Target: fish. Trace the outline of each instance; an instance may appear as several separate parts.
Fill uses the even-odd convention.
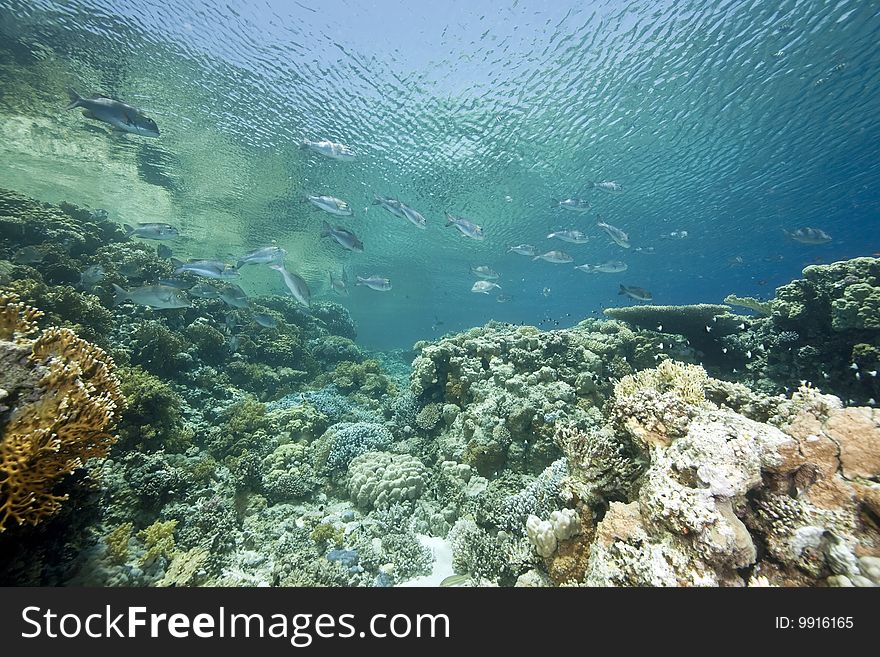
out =
[[[469,220],[465,218],[451,215],[447,211],[446,215],[446,227],[453,225],[464,235],[476,240],[483,240],[484,238],[482,228]]]
[[[157,247],[157,256],[162,259],[169,259],[173,256],[173,252],[171,248],[164,244],[159,244]]]
[[[341,277],[336,277],[333,272],[329,272],[330,282],[332,289],[341,296],[348,296],[347,280],[345,272],[343,269]]]
[[[350,231],[342,227],[338,226],[334,228],[328,223],[325,220],[322,224],[321,237],[331,237],[339,244],[348,250],[356,252],[361,252],[364,250],[363,243]]]
[[[117,266],[117,271],[127,278],[139,278],[143,277],[143,267],[135,262],[125,262]]]
[[[244,308],[249,306],[248,296],[242,288],[235,284],[231,284],[227,287],[219,292],[219,298],[228,305],[237,308]]]
[[[167,309],[186,308],[191,306],[190,302],[182,291],[168,286],[156,285],[144,286],[127,290],[113,283],[115,294],[112,305],[116,306],[127,300],[139,305],[144,305],[159,309]]]
[[[602,181],[600,182],[593,182],[589,183],[589,186],[594,189],[598,189],[607,192],[616,194],[621,193],[625,190],[622,185],[616,182],[610,181]]]
[[[304,139],[301,143],[301,147],[322,155],[331,159],[342,161],[351,161],[355,159],[355,152],[349,147],[340,143],[336,143],[328,140],[315,141]]]
[[[485,280],[481,280],[474,283],[471,289],[471,292],[476,293],[480,293],[487,294],[491,291],[495,289],[501,289],[501,286],[496,283],[489,281]]]
[[[470,575],[459,575],[455,574],[447,577],[442,580],[439,585],[441,587],[457,587],[462,586],[469,582],[472,579]]]
[[[127,224],[122,224],[127,237],[140,237],[146,239],[160,240],[173,239],[179,236],[179,230],[172,225],[165,223],[152,223],[139,223],[134,227]]]
[[[376,274],[366,278],[357,275],[357,287],[362,285],[377,291],[389,291],[393,288],[390,279],[377,276]]]
[[[501,293],[502,294],[498,294],[496,298],[496,302],[501,303],[505,303],[511,300],[511,298],[509,295]]]
[[[178,279],[158,279],[157,284],[167,287],[171,287],[176,289],[185,290],[190,287],[190,282]]]
[[[198,283],[188,290],[189,295],[197,298],[206,299],[216,299],[220,297],[220,292],[214,287],[205,283]]]
[[[155,121],[147,116],[140,110],[132,106],[110,98],[102,96],[89,99],[83,98],[74,90],[70,88],[69,93],[70,101],[66,108],[68,110],[79,107],[83,109],[83,116],[110,124],[115,129],[127,133],[150,137],[159,137],[160,133]]]
[[[418,228],[423,229],[427,229],[427,222],[424,216],[414,209],[401,202],[401,208],[405,218]]]
[[[229,280],[241,276],[235,267],[219,261],[209,260],[194,260],[185,263],[179,260],[172,258],[171,263],[175,267],[174,274],[180,274],[185,272],[204,277],[215,279]]]
[[[287,271],[282,263],[273,263],[268,266],[281,273],[284,283],[291,294],[295,299],[306,307],[310,306],[311,293],[305,280],[295,273]]]
[[[392,214],[400,218],[406,218],[403,209],[403,204],[398,200],[387,197],[376,196],[374,196],[373,205],[379,205]]]
[[[331,196],[323,195],[321,196],[309,195],[305,198],[316,207],[331,214],[339,216],[350,216],[354,213],[346,201]]]
[[[797,242],[809,245],[818,245],[827,243],[832,241],[832,237],[821,229],[806,227],[802,227],[792,232],[783,229],[784,234],[789,238]]]
[[[630,244],[628,235],[625,232],[618,228],[599,220],[597,227],[603,230],[615,243],[624,248],[630,248]]]
[[[574,212],[580,213],[584,213],[589,211],[591,207],[591,203],[588,200],[573,198],[561,200],[553,199],[554,205],[560,208]]]
[[[533,261],[541,259],[554,264],[565,264],[573,262],[573,257],[562,251],[554,250],[534,257]]]
[[[513,252],[521,255],[528,256],[534,256],[536,252],[534,246],[527,244],[519,244],[521,245],[511,246],[508,250],[508,252]]]
[[[577,244],[582,244],[588,242],[589,238],[582,232],[577,230],[572,229],[570,230],[565,230],[552,232],[547,235],[547,239],[559,239],[566,242]]]
[[[38,247],[31,245],[18,249],[12,257],[12,262],[19,264],[37,264],[43,261],[44,257],[44,254]]]
[[[252,315],[254,321],[265,328],[270,328],[268,329],[276,328],[278,323],[276,318],[272,316],[265,314],[260,313],[256,313]]]
[[[91,265],[81,273],[79,283],[81,287],[88,288],[94,287],[105,275],[105,269],[100,265]]]
[[[287,254],[286,250],[277,246],[267,246],[251,251],[237,259],[236,268],[238,269],[245,265],[266,264],[274,262],[282,261]]]
[[[596,264],[586,264],[574,267],[577,269],[589,273],[620,273],[628,270],[628,265],[621,261],[611,260]]]
[[[109,216],[109,212],[105,209],[95,209],[88,214],[91,220],[97,221],[101,221],[106,220]]]
[[[490,280],[496,280],[500,278],[499,274],[488,266],[483,265],[481,266],[471,267],[470,270],[472,274],[480,278]]]
[[[231,352],[234,353],[237,351],[240,345],[241,339],[239,336],[233,335],[227,339],[227,344]]]
[[[653,298],[651,293],[643,288],[632,286],[625,286],[621,284],[618,293],[620,295],[625,295],[633,299],[640,301],[651,301]]]

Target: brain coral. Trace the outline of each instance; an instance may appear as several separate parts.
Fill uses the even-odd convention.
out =
[[[426,470],[420,460],[407,454],[393,454],[385,452],[370,452],[359,456],[352,461],[349,468],[349,479],[348,488],[350,496],[357,505],[366,508],[372,507],[376,508],[385,507],[400,501],[417,499],[426,487]]]

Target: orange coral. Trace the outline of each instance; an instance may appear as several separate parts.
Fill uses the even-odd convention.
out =
[[[26,376],[19,376],[19,388],[10,399],[18,398],[22,403],[13,409],[0,437],[0,533],[12,519],[21,524],[35,524],[57,512],[66,496],[52,494],[56,484],[66,475],[83,466],[89,458],[105,456],[116,438],[108,431],[114,423],[116,410],[123,404],[119,383],[113,372],[114,362],[103,350],[79,338],[69,329],[49,328],[33,341],[20,337],[32,331],[37,311],[19,303],[15,296],[0,293],[0,339],[16,337],[16,344],[0,340],[0,348],[7,352],[31,348],[26,363]]]

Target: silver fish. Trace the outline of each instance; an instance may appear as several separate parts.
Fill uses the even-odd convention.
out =
[[[350,206],[346,201],[330,196],[325,195],[319,196],[309,195],[305,198],[316,207],[326,212],[339,216],[351,216],[353,212]]]
[[[139,305],[144,305],[159,309],[190,308],[190,303],[182,291],[175,288],[160,285],[146,286],[126,290],[113,283],[115,294],[113,302],[114,307],[127,300],[131,301]]]
[[[567,210],[579,213],[585,213],[589,211],[591,207],[591,203],[587,200],[583,199],[569,198],[570,199],[558,200],[552,200],[557,207]]]
[[[236,308],[244,308],[249,305],[248,296],[242,288],[234,284],[230,284],[228,287],[220,291],[219,298],[226,303],[226,304]]]
[[[483,266],[471,267],[470,269],[471,273],[476,276],[483,279],[490,280],[496,280],[500,278],[499,274],[488,266],[482,265]]]
[[[554,250],[534,257],[533,261],[541,259],[554,264],[567,264],[572,262],[573,258],[565,252]]]
[[[484,238],[482,228],[464,217],[457,217],[446,213],[446,226],[455,225],[458,230],[464,235],[476,240],[483,240]]]
[[[331,286],[335,292],[341,296],[348,296],[347,279],[344,269],[340,277],[335,276],[333,272],[329,272],[330,282]]]
[[[273,263],[268,267],[280,272],[287,288],[295,299],[307,307],[309,307],[311,294],[307,284],[305,280],[295,273],[286,270],[283,264]]]
[[[653,298],[651,293],[643,288],[632,286],[625,286],[621,284],[618,293],[620,295],[625,295],[633,299],[640,301],[651,301]]]
[[[214,287],[205,283],[198,283],[188,290],[189,295],[197,298],[206,299],[216,299],[220,297],[220,292]]]
[[[254,250],[244,255],[237,259],[236,268],[240,268],[245,265],[266,264],[274,262],[282,261],[287,254],[286,250],[277,246],[269,246]]]
[[[558,239],[567,242],[577,244],[582,244],[588,242],[589,239],[583,232],[573,229],[557,231],[547,234],[547,239]]]
[[[276,318],[272,316],[265,314],[257,313],[253,315],[254,321],[265,328],[270,328],[268,329],[276,328],[278,323]]]
[[[161,259],[169,259],[173,256],[173,252],[171,248],[164,244],[159,244],[157,247],[157,256]]]
[[[321,237],[331,237],[339,244],[348,250],[356,252],[362,252],[364,248],[362,242],[350,231],[342,227],[338,226],[334,228],[326,221],[322,223]]]
[[[356,285],[359,286],[363,285],[377,291],[389,291],[393,288],[390,279],[381,277],[374,275],[367,278],[357,276],[357,281]]]
[[[328,140],[314,141],[304,139],[301,143],[301,147],[305,148],[329,158],[342,161],[350,161],[355,159],[355,152],[349,147],[340,143],[336,143]]]
[[[489,281],[485,280],[481,280],[474,283],[471,289],[471,292],[476,293],[480,293],[487,294],[491,291],[495,289],[501,289],[501,286],[496,283]]]
[[[508,252],[513,252],[521,255],[528,256],[534,256],[536,253],[535,247],[531,245],[527,244],[520,244],[509,248]]]
[[[821,229],[807,227],[803,227],[792,232],[782,229],[787,237],[800,243],[811,245],[818,245],[827,243],[832,241],[832,237]]]
[[[593,265],[586,264],[574,267],[587,273],[618,273],[627,271],[628,265],[622,261],[612,260]]]
[[[171,287],[176,289],[185,290],[191,286],[190,282],[178,279],[158,279],[157,284],[167,287]]]
[[[237,278],[241,276],[235,267],[219,261],[209,260],[198,260],[190,261],[185,263],[179,260],[172,259],[172,265],[175,267],[174,274],[178,274],[186,272],[199,276],[208,278],[225,280]]]
[[[130,105],[105,97],[99,97],[88,99],[82,97],[71,88],[69,92],[70,102],[65,109],[83,108],[83,115],[87,118],[93,119],[107,123],[117,130],[138,135],[152,137],[158,137],[160,133],[155,121],[144,115],[142,111]]]
[[[101,265],[91,265],[81,273],[79,285],[87,289],[93,287],[105,276],[105,271]]]
[[[497,295],[496,300],[496,302],[501,303],[505,303],[511,300],[510,296],[502,293],[502,294]]]
[[[418,228],[426,230],[427,224],[425,217],[419,213],[419,212],[405,204],[401,203],[401,208],[406,219]]]
[[[610,181],[604,181],[600,182],[594,182],[588,183],[592,188],[615,194],[621,193],[625,190],[622,185],[616,182]]]
[[[139,223],[134,227],[127,224],[122,224],[127,237],[135,236],[147,239],[160,240],[173,239],[179,236],[179,230],[172,225],[165,223]]]
[[[388,197],[384,197],[376,195],[374,198],[373,205],[379,205],[392,214],[400,218],[406,218],[403,209],[403,205],[399,200]]]
[[[36,264],[42,262],[44,258],[43,252],[35,246],[31,245],[20,248],[15,253],[12,258],[12,262],[19,264]]]
[[[630,244],[628,235],[625,232],[618,228],[599,220],[597,227],[603,230],[615,243],[624,248],[630,248]]]

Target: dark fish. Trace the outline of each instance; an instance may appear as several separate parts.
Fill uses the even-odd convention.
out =
[[[257,313],[252,316],[255,322],[264,327],[269,329],[276,328],[278,323],[276,318],[270,315]]]
[[[453,225],[464,235],[476,240],[483,240],[484,236],[482,228],[468,219],[461,217],[457,217],[446,212],[446,227]]]
[[[130,105],[105,97],[97,97],[90,99],[82,98],[75,90],[69,89],[70,102],[65,109],[83,108],[83,115],[87,118],[109,123],[113,128],[128,133],[151,137],[158,137],[160,133],[155,121],[144,115],[142,111]]]
[[[164,244],[159,244],[157,247],[157,256],[162,259],[169,259],[172,257],[173,253],[171,248]]]
[[[321,234],[321,238],[330,236],[339,244],[348,250],[356,252],[363,252],[363,243],[350,231],[342,227],[333,227],[325,221],[322,225]]]
[[[220,297],[220,291],[210,285],[205,283],[198,283],[189,289],[189,295],[197,298],[206,299],[216,299]]]
[[[231,284],[228,287],[220,291],[219,298],[227,304],[236,308],[246,308],[249,304],[247,295],[243,289],[237,285]]]
[[[159,279],[157,282],[161,285],[177,289],[186,290],[190,287],[191,283],[190,282],[178,279]]]
[[[653,297],[651,293],[643,288],[632,286],[625,286],[621,284],[618,294],[621,295],[625,295],[633,299],[640,301],[651,301]]]
[[[105,274],[105,270],[99,265],[92,265],[81,273],[80,280],[80,286],[87,289],[94,287],[102,279]]]
[[[30,246],[26,246],[16,251],[12,258],[12,262],[19,264],[36,264],[43,261],[44,255],[36,246]]]

